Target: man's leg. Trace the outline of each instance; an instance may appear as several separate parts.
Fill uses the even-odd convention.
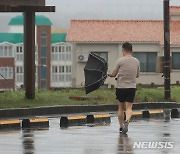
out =
[[[132,106],[133,104],[129,102],[126,102],[126,121],[128,121],[129,122],[131,118],[132,114]]]
[[[126,102],[126,121],[124,123],[123,132],[125,135],[128,131],[128,125],[132,115],[132,103],[128,102]]]
[[[131,118],[132,114],[132,110],[133,102],[135,97],[136,89],[135,88],[131,88],[127,90],[126,106],[126,121],[128,121],[129,122]]]
[[[118,114],[118,118],[120,126],[120,128],[122,128],[124,123],[124,113],[125,103],[119,102]]]

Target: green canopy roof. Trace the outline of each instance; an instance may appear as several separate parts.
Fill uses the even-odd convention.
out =
[[[42,15],[36,15],[35,20],[35,24],[38,25],[52,25],[51,21],[46,17]],[[21,16],[17,16],[11,19],[8,25],[23,25],[24,23],[24,16],[20,15]]]
[[[5,42],[13,43],[14,44],[22,43],[24,42],[23,38],[24,40],[24,37],[22,33],[0,33],[0,43]],[[52,34],[51,35],[51,42],[52,44],[62,42],[66,42],[66,35],[68,34],[64,33],[54,33]]]
[[[64,33],[55,33],[51,35],[51,42],[52,44],[60,42],[66,42],[66,35],[68,34]]]
[[[5,42],[13,43],[14,44],[23,43],[23,41],[24,37],[22,33],[0,33],[0,43]]]

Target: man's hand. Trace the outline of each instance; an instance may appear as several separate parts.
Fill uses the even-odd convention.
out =
[[[116,77],[116,76],[118,72],[114,70],[112,73],[110,73],[106,74],[110,77]]]

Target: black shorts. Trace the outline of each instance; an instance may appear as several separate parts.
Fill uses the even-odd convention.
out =
[[[120,101],[121,102],[129,102],[133,103],[135,97],[136,89],[137,88],[116,88],[116,99]]]

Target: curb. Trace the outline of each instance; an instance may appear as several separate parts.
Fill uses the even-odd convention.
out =
[[[66,127],[80,125],[89,124],[98,123],[102,124],[103,123],[109,124],[111,121],[110,117],[111,118],[110,114],[92,114],[85,116],[86,115],[77,116],[73,116],[61,117],[60,120],[60,127]]]
[[[90,124],[106,124],[106,125],[111,123],[111,115],[108,113],[96,113],[92,114],[83,115],[65,116],[61,116],[60,121],[60,127],[65,127],[81,125]],[[10,120],[0,121],[0,130],[5,129],[17,129],[40,128],[49,128],[49,119],[47,118],[37,118],[35,119],[30,119]],[[132,115],[132,119],[148,119],[154,117],[164,117],[164,110],[160,109],[162,110],[155,110],[137,111],[133,111]],[[171,117],[173,117],[172,115],[171,113]]]
[[[4,121],[0,121],[0,129],[10,129],[12,128],[15,129],[13,128],[20,129],[21,125],[20,127],[20,120],[8,120]]]
[[[155,118],[160,117],[162,117],[163,119],[164,111],[162,109],[160,110],[151,110],[137,111],[133,112],[132,117],[132,119],[147,119],[157,117]]]
[[[39,118],[37,119],[23,119],[22,122],[22,128],[26,128],[41,127],[49,127],[49,122],[48,118]]]
[[[48,118],[41,118],[37,119],[23,119],[19,120],[19,119],[6,120],[0,121],[0,130],[3,129],[16,129],[14,128],[18,129],[23,128],[21,129],[28,128],[43,127],[49,127],[49,122]]]
[[[78,114],[82,113],[101,112],[117,112],[118,108],[118,105],[116,104],[114,105],[83,105],[65,106],[58,106],[40,107],[33,108],[11,109],[0,109],[0,119],[11,118],[23,118],[30,117],[43,116],[45,117],[57,115],[59,116],[67,114]],[[143,111],[157,109],[176,109],[180,108],[180,102],[179,104],[174,102],[153,102],[149,103],[135,103],[133,106],[133,110],[141,110]]]

